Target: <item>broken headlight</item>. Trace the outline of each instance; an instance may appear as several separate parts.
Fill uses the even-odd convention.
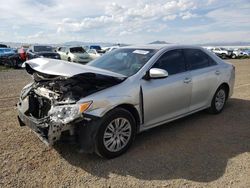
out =
[[[49,112],[50,117],[51,121],[58,123],[66,124],[80,117],[84,111],[85,112],[89,108],[92,103],[90,100],[89,102],[87,102],[79,104],[61,105],[52,107]]]
[[[21,94],[20,95],[21,99],[24,99],[28,94],[32,88],[33,83],[31,83],[27,84],[21,91]]]

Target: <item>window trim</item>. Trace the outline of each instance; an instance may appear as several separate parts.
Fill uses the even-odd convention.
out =
[[[152,68],[159,60],[162,56],[169,52],[177,50],[181,51],[182,54],[184,58],[185,64],[185,71],[170,75],[167,75],[169,76],[165,78],[167,78],[171,76],[175,76],[179,74],[187,73],[189,70],[188,71],[188,66],[184,53],[183,48],[177,48],[175,49],[169,49],[163,52],[162,53],[162,54],[158,56],[158,57],[155,61],[146,72],[145,74],[147,74],[147,71],[148,73],[151,68],[152,70]]]
[[[188,71],[194,71],[203,69],[208,68],[215,66],[219,65],[218,64],[211,56],[201,49],[193,48],[184,48],[183,50],[183,54],[184,54],[187,66]],[[187,59],[185,52],[184,51],[187,50],[197,50],[205,54],[208,60],[208,66],[196,69],[191,69],[191,65]],[[214,65],[210,63],[211,59],[215,64]]]

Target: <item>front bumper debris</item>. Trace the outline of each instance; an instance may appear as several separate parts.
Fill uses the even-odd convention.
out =
[[[71,124],[58,124],[51,122],[49,116],[39,119],[35,118],[31,116],[27,115],[28,109],[29,108],[27,103],[26,100],[22,100],[24,101],[20,101],[17,105],[18,111],[18,119],[20,126],[28,126],[46,145],[50,146],[52,145],[61,138],[62,132],[67,131],[69,131],[70,135],[74,135],[74,126]]]
[[[101,118],[87,114],[79,118],[74,120],[68,124],[59,123],[55,123],[46,112],[41,114],[34,112],[38,109],[43,109],[43,111],[47,111],[50,106],[45,102],[40,106],[36,106],[36,100],[33,100],[32,96],[21,94],[21,97],[17,105],[18,119],[20,126],[28,126],[40,139],[43,142],[48,146],[53,146],[57,141],[64,140],[68,140],[72,141],[72,139],[77,142],[75,143],[80,146],[81,150],[87,153],[93,153],[95,150],[95,144],[98,130],[101,125]]]

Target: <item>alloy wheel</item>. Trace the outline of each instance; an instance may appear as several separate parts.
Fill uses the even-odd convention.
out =
[[[132,128],[130,122],[125,118],[117,118],[112,121],[111,121],[107,127],[104,132],[103,141],[104,145],[107,150],[111,152],[115,152],[119,151],[125,147],[128,143],[132,134]]]
[[[215,106],[218,111],[220,111],[223,107],[225,103],[226,97],[225,91],[222,89],[220,89],[217,93],[215,99]]]

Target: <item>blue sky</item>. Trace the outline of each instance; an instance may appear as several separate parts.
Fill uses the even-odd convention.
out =
[[[47,43],[60,43],[68,41],[103,42],[126,43],[147,43],[156,40],[162,40],[174,43],[187,43],[191,44],[196,43],[219,42],[250,41],[250,0],[229,0],[225,1],[219,0],[125,0],[115,0],[111,1],[101,0],[92,0],[90,1],[82,0],[9,0],[1,3],[0,10],[0,41],[10,42]]]

